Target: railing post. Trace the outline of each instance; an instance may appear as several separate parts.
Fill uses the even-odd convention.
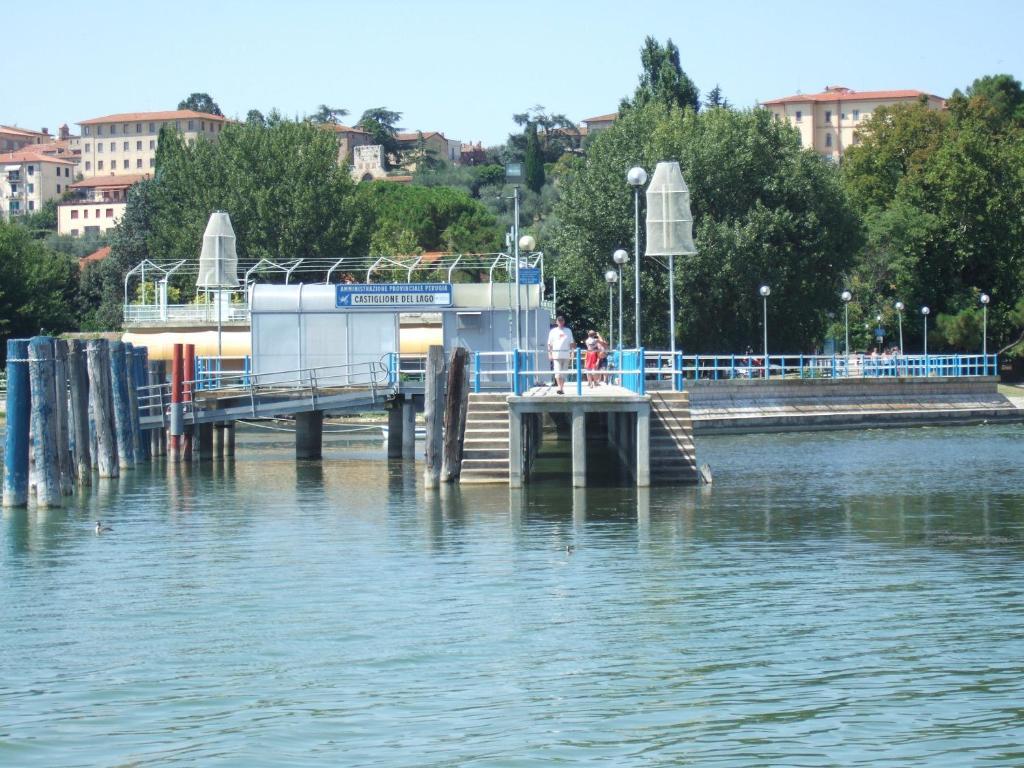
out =
[[[481,381],[480,372],[480,356],[479,352],[474,352],[474,392],[479,394]]]
[[[582,396],[582,378],[581,355],[581,349],[576,346],[575,353],[576,377],[576,392],[577,396]]]
[[[831,364],[831,378],[834,379],[836,378],[836,367],[837,363],[836,356],[833,352]]]
[[[730,374],[729,378],[731,380],[735,378],[735,355],[734,353],[730,355]]]
[[[519,378],[519,353],[518,349],[514,349],[512,355],[512,380],[513,394],[517,396],[521,394]]]

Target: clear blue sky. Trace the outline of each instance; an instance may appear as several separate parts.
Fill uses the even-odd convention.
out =
[[[288,116],[313,112],[320,103],[350,109],[352,123],[367,107],[382,106],[402,112],[405,129],[440,130],[451,138],[498,143],[514,128],[511,115],[538,103],[575,120],[616,110],[620,98],[633,91],[639,71],[639,49],[646,35],[672,39],[680,46],[684,68],[704,94],[718,82],[729,100],[739,106],[838,83],[859,90],[915,88],[944,96],[984,74],[1007,72],[1024,79],[1024,4],[1015,0],[814,2],[733,0],[620,2],[564,0],[409,2],[327,1],[170,3],[147,0],[104,6],[60,1],[43,16],[33,4],[15,4],[0,14],[7,74],[0,84],[0,123],[55,130],[60,125],[111,113],[171,109],[192,91],[209,92],[227,115],[243,117],[250,108],[279,109]]]

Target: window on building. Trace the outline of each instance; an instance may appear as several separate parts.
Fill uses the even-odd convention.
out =
[[[860,143],[858,134],[854,134],[852,141],[853,145],[857,145]]]
[[[840,113],[840,120],[845,120],[846,118],[846,113]]]
[[[75,209],[72,209],[70,213],[70,218],[73,220],[77,220],[79,217],[79,211]]]
[[[113,218],[113,210],[112,208],[108,208],[105,210],[105,214],[106,218]]]
[[[150,158],[149,161],[149,166],[152,168],[156,167],[155,166],[155,158]]]
[[[137,134],[142,132],[142,124],[137,122],[136,127],[136,132]]]
[[[205,121],[200,121],[200,129],[201,131],[205,131]]]
[[[148,132],[153,134],[156,130],[154,122],[150,122],[148,125]]]
[[[85,161],[85,170],[87,171],[91,170],[91,161]]]
[[[86,152],[90,152],[91,150],[91,145],[88,143],[87,142],[84,146],[84,151]]]
[[[127,158],[123,160],[123,169],[128,169],[129,167],[129,161]]]
[[[16,213],[20,211],[20,202],[12,199],[9,203],[9,209],[12,213]]]
[[[128,135],[129,131],[129,126],[128,124],[124,124],[123,126],[122,124],[122,132],[124,135]]]
[[[97,152],[102,153],[104,150],[104,144],[101,142],[97,142]]]
[[[28,203],[28,210],[31,211],[35,210],[35,201],[31,200]]]
[[[91,135],[91,127],[89,126],[83,126],[82,129],[83,136],[87,136]]]
[[[28,184],[27,185],[27,190],[29,194],[35,193],[34,192],[34,184],[30,183]]]
[[[143,148],[143,143],[141,140],[136,142],[136,150],[141,151]]]
[[[116,142],[110,142],[109,149],[112,153],[116,151]]]
[[[155,140],[150,140],[149,143],[149,149],[151,150],[155,149],[156,144]]]
[[[34,175],[34,166],[32,165],[28,165],[27,168],[27,175],[31,176]]]
[[[798,110],[798,111],[795,112],[795,122],[799,123],[800,122],[802,121],[802,112]]]
[[[100,230],[100,226],[87,226],[84,228],[84,232],[86,235],[91,234],[98,234]]]
[[[824,121],[827,123],[831,123],[831,119],[832,113],[830,110],[826,110],[825,113],[824,117]]]
[[[59,195],[61,192],[61,184],[57,184],[56,186],[56,190]]]
[[[68,179],[70,175],[70,171],[68,167],[65,167],[64,170],[64,176]]]
[[[89,209],[87,208],[83,210],[83,218],[87,219],[88,217],[89,219]]]
[[[73,236],[78,236],[79,230],[76,228],[72,228],[69,233]]]
[[[11,195],[16,195],[18,192],[18,186],[15,182],[10,184],[11,191]]]
[[[131,142],[125,141],[123,143],[123,147],[122,147],[125,152],[129,151],[130,143]]]
[[[136,168],[142,168],[143,166],[143,162],[141,158],[136,159]]]
[[[189,131],[193,131],[195,130],[194,126],[195,122],[194,120],[188,120],[187,125],[187,130]]]
[[[117,125],[113,123],[110,127],[110,135],[115,135],[117,132]]]
[[[859,110],[853,110],[852,114],[853,118],[854,122],[855,121],[859,120],[860,115]]]
[[[97,135],[102,137],[103,133],[103,126],[98,124],[97,129]]]
[[[99,160],[97,166],[97,170],[103,171],[104,167],[104,160]]]
[[[832,147],[832,135],[830,134],[826,134],[825,139],[825,146],[828,147]]]

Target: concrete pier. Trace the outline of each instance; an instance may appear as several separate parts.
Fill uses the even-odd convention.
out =
[[[388,422],[387,455],[389,459],[402,458],[403,436],[403,411],[401,401],[393,401],[390,405],[388,412]]]
[[[295,450],[297,459],[322,459],[323,412],[318,411],[299,413],[295,414]]]
[[[576,406],[571,410],[572,428],[572,485],[577,488],[586,486],[586,412],[581,406]]]

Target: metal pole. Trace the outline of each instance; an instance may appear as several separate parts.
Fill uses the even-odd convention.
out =
[[[669,298],[670,330],[670,351],[672,356],[673,366],[675,361],[676,343],[675,320],[674,285],[674,255],[668,256],[669,282]]]
[[[767,322],[767,296],[763,296],[764,312],[764,354],[766,375],[768,370],[768,345]]]
[[[642,346],[641,339],[640,294],[640,270],[639,247],[639,187],[634,187],[635,207],[634,255],[635,283],[635,345],[638,349]]]
[[[619,347],[622,348],[623,344],[623,286],[622,267],[620,263],[618,266],[618,338]]]
[[[515,302],[516,326],[515,333],[516,349],[521,349],[521,295],[519,265],[519,190],[517,185],[514,189],[514,211],[513,234],[513,244],[515,264],[514,274],[515,282],[515,291],[516,295]]]
[[[928,348],[927,350],[928,329],[927,314],[924,317],[924,339],[923,337],[924,346],[923,350],[926,363],[927,364]]]
[[[613,312],[613,295],[612,286],[610,283],[608,286],[609,312],[609,326],[610,346],[614,349],[614,328],[613,321],[614,317]]]
[[[903,343],[902,326],[902,313],[898,311],[899,336],[900,356],[902,357],[904,353]]]
[[[845,312],[845,352],[848,359],[850,354],[849,339],[849,333],[848,310],[849,303],[846,301],[844,306]]]
[[[217,235],[216,242],[217,274],[218,283],[217,290],[217,304],[218,358],[222,357],[222,311],[221,307],[222,303],[221,299],[222,249],[221,237]]]
[[[983,305],[983,362],[986,367],[985,372],[987,376],[987,305]]]

